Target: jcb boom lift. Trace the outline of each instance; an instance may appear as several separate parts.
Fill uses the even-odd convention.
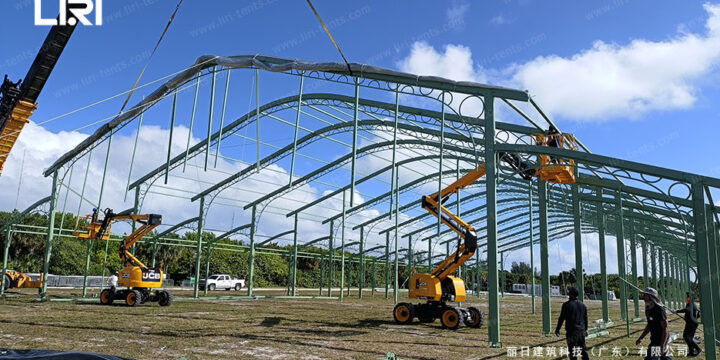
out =
[[[475,229],[445,207],[443,205],[452,194],[457,194],[459,190],[471,184],[486,174],[485,162],[438,193],[422,197],[422,207],[459,235],[457,250],[443,261],[430,274],[412,273],[409,284],[409,298],[427,300],[427,302],[418,304],[398,303],[393,310],[393,317],[398,324],[410,324],[416,316],[420,322],[432,322],[439,317],[444,328],[457,329],[462,323],[473,328],[480,327],[484,321],[484,313],[475,307],[461,308],[448,305],[447,302],[464,302],[466,298],[466,290],[463,280],[452,275],[458,268],[473,256],[478,246],[478,239]],[[535,175],[546,181],[561,183],[570,183],[575,181],[574,162],[562,160],[541,155],[538,168],[531,168],[518,155],[507,153],[499,153],[499,157],[525,180],[531,180]],[[572,145],[574,139],[569,134],[559,134],[555,135],[539,135],[535,137],[538,145],[563,147]],[[569,139],[567,145],[562,139]],[[554,141],[548,145],[549,138]]]
[[[9,155],[23,128],[37,107],[36,102],[48,78],[75,29],[75,25],[58,26],[52,27],[23,81],[12,82],[5,76],[0,88],[0,175]]]
[[[134,214],[122,215],[113,213],[112,209],[105,209],[103,221],[98,220],[98,212],[95,208],[90,218],[89,232],[75,235],[80,239],[109,240],[112,221],[131,220],[142,225],[123,239],[119,251],[119,255],[125,266],[118,274],[118,287],[126,287],[121,290],[113,287],[103,290],[100,295],[101,304],[110,305],[115,300],[124,300],[128,306],[135,306],[147,302],[158,302],[160,306],[170,306],[173,301],[173,295],[167,290],[152,290],[162,288],[164,276],[162,269],[150,269],[131,253],[129,248],[162,223],[162,216],[155,214]]]

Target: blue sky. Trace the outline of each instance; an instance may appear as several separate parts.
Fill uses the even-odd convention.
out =
[[[635,39],[663,41],[679,36],[678,30],[704,34],[707,14],[700,2],[669,3],[661,5],[648,1],[616,1],[603,6],[572,2],[505,1],[490,5],[467,2],[418,2],[413,6],[400,2],[355,2],[351,5],[343,2],[317,1],[317,7],[327,23],[336,25],[331,29],[350,61],[363,62],[394,68],[408,55],[415,40],[421,40],[441,51],[446,44],[464,45],[471,50],[475,64],[490,69],[503,69],[514,63],[523,63],[540,56],[556,55],[568,57],[588,49],[598,40],[623,46]],[[145,80],[155,79],[188,65],[200,54],[236,54],[257,53],[316,61],[339,61],[339,57],[304,1],[258,1],[252,2],[225,1],[203,2],[187,0],[145,76]],[[78,29],[39,101],[42,105],[34,116],[38,121],[130,88],[175,4],[169,1],[145,0],[119,2],[106,0],[104,6],[106,22],[102,27],[82,27]],[[711,146],[717,133],[720,113],[713,101],[718,95],[718,76],[716,72],[694,84],[697,100],[691,109],[653,111],[634,118],[623,116],[602,117],[601,121],[579,123],[573,118],[557,117],[560,126],[571,127],[595,152],[644,161],[649,163],[717,176],[720,164],[709,164],[700,154]],[[0,60],[0,69],[15,78],[22,78],[48,28],[33,26],[33,3],[27,0],[12,0],[4,4],[1,26],[4,33],[11,31],[18,36],[5,37]],[[66,85],[92,73],[101,78],[68,96],[53,96]],[[672,139],[650,151],[638,150],[638,142],[668,138]],[[50,130],[71,129],[72,124],[62,122],[49,126]],[[449,27],[453,7],[462,24]],[[51,14],[55,2],[45,0],[46,13]],[[684,54],[677,53],[667,63],[682,61]]]
[[[719,17],[701,2],[665,2],[617,0],[605,3],[558,1],[505,0],[500,2],[440,1],[386,2],[345,2],[318,0],[314,3],[350,61],[425,74],[528,88],[564,131],[573,132],[596,153],[720,178],[720,162],[714,156],[720,123],[719,82],[720,50],[713,46],[720,41],[720,26],[712,27]],[[143,78],[144,83],[185,68],[201,55],[261,54],[315,61],[341,61],[305,1],[186,1]],[[164,0],[104,1],[104,26],[78,27],[39,100],[40,106],[33,118],[38,123],[129,89],[136,79],[176,2]],[[33,26],[33,0],[5,0],[0,10],[0,29],[5,35],[0,53],[0,73],[8,73],[14,79],[22,78],[49,28]],[[124,98],[117,98],[78,115],[51,122],[44,127],[51,133],[70,130],[117,112]],[[49,163],[62,144],[58,144],[31,165],[36,173]],[[56,10],[56,1],[44,0],[43,10],[50,18]],[[39,190],[45,186],[41,178],[25,175],[25,182],[37,181]],[[17,188],[10,175],[0,178],[11,189]],[[130,103],[135,103],[146,91],[141,89]],[[239,111],[251,104],[244,102],[236,105]],[[15,168],[21,156],[14,153]],[[32,202],[32,196],[19,203]]]

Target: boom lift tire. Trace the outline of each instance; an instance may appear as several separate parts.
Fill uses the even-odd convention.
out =
[[[6,274],[4,274],[4,290],[6,290],[10,288],[11,286],[11,277]]]
[[[471,328],[478,328],[482,326],[484,322],[484,314],[478,309],[474,307],[467,308],[468,317],[466,317],[464,321],[465,325]]]
[[[131,290],[126,293],[125,299],[126,305],[131,306],[137,306],[142,303],[142,294],[137,290]]]
[[[105,289],[101,292],[100,297],[100,301],[102,305],[110,305],[113,303],[115,296],[115,292],[110,289]]]
[[[443,312],[441,318],[441,322],[443,327],[451,330],[455,330],[459,328],[462,322],[463,317],[461,311],[456,308],[452,307],[447,307]]]
[[[412,322],[414,317],[414,312],[413,305],[409,303],[398,303],[395,307],[393,313],[394,318],[397,324],[408,324]]]
[[[158,294],[158,304],[161,306],[169,306],[173,303],[174,299],[174,297],[171,292],[165,291],[160,291]]]

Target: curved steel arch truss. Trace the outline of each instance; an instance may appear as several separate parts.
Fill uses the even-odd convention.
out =
[[[105,124],[44,172],[54,180],[49,202],[51,218],[56,213],[59,187],[74,187],[64,176],[94,149],[146,113],[173,100],[169,126],[170,139],[180,117],[175,114],[180,91],[196,88],[188,129],[201,140],[179,152],[169,142],[166,159],[144,175],[133,177],[130,167],[127,190],[135,193],[132,211],[139,211],[148,193],[169,197],[169,189],[181,193],[186,206],[197,210],[197,232],[219,226],[207,215],[213,205],[226,207],[250,219],[248,224],[218,228],[223,237],[244,229],[250,245],[237,245],[238,251],[250,251],[248,295],[253,295],[254,252],[286,235],[294,237],[288,255],[291,261],[289,292],[295,295],[297,256],[313,256],[297,250],[327,242],[327,254],[318,257],[327,276],[330,296],[336,267],[340,266],[339,286],[344,287],[346,262],[355,260],[364,275],[365,262],[382,260],[387,296],[392,272],[395,301],[402,278],[398,279],[402,251],[404,267],[414,267],[439,261],[438,245],[450,245],[456,237],[426,213],[417,211],[420,195],[436,191],[484,161],[488,175],[447,205],[477,225],[486,265],[478,258],[462,270],[472,289],[479,289],[479,266],[486,266],[489,295],[489,331],[491,345],[500,345],[499,261],[516,249],[540,246],[543,332],[550,334],[549,242],[574,240],[575,268],[583,269],[587,234],[597,234],[601,263],[603,318],[607,319],[607,277],[606,236],[615,237],[619,274],[638,284],[638,262],[643,264],[643,276],[659,287],[664,301],[680,303],[682,291],[698,283],[704,315],[706,344],[715,342],[715,325],[720,326],[720,282],[712,274],[718,274],[719,209],[712,202],[712,192],[720,190],[720,179],[594,154],[581,144],[582,152],[537,146],[531,135],[557,126],[524,91],[403,73],[362,64],[351,64],[351,74],[344,63],[313,63],[256,55],[226,56],[205,56],[147,96],[134,107]],[[521,179],[499,161],[498,153],[514,153],[533,167],[539,154],[576,160],[576,183],[565,186]],[[193,127],[200,82],[211,78],[206,135]],[[243,112],[233,102],[230,71],[239,73],[240,86],[255,103]],[[631,318],[626,299],[633,297],[637,317],[637,293],[623,284],[620,295],[624,319]],[[226,76],[222,112],[214,112],[217,76]],[[494,119],[497,106],[506,106],[522,125],[501,122]],[[204,165],[190,165],[207,176],[197,180],[184,175],[189,161],[204,155]],[[200,251],[213,249],[198,236],[195,276],[200,277]],[[287,229],[267,229],[261,219],[292,223]],[[365,278],[356,279],[362,297]],[[48,231],[48,245],[54,236],[52,221]],[[300,229],[313,229],[309,236],[299,236]],[[194,183],[199,190],[183,188],[186,183]],[[208,160],[213,150],[216,161],[211,167]],[[368,254],[383,249],[380,259]],[[84,190],[72,192],[85,201]],[[235,120],[225,124],[226,111]],[[219,157],[230,165],[217,167]],[[421,243],[428,248],[413,252]],[[716,359],[712,348],[706,357]],[[357,255],[349,258],[349,246]],[[220,116],[220,127],[212,121]]]

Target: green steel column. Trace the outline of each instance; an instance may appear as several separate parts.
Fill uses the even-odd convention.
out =
[[[92,252],[95,240],[90,239],[87,244],[86,249],[85,260],[85,269],[83,274],[83,278],[82,297],[86,297],[87,293],[87,285],[89,269]],[[100,209],[97,210],[100,212]]]
[[[622,197],[621,192],[617,190],[616,195],[617,215],[617,227],[616,234],[617,252],[619,276],[622,279],[627,279],[626,272],[625,255],[624,226],[624,217]],[[621,318],[627,321],[629,317],[627,305],[627,285],[621,280],[619,284],[620,292]]]
[[[322,296],[322,291],[324,286],[325,266],[325,262],[322,256],[321,255],[319,262],[320,266],[320,270],[319,289],[319,296]]]
[[[166,162],[164,178],[164,185],[165,183],[167,186],[169,174],[170,168],[170,161],[171,157],[174,128],[176,118],[177,110],[177,106],[178,90],[176,89],[173,93],[173,98],[171,110],[171,114],[169,134],[168,147],[166,159]]]
[[[304,72],[301,72],[300,77],[300,85],[298,99],[298,103],[296,113],[296,117],[294,129],[294,134],[293,147],[291,161],[289,177],[289,184],[292,184],[293,180],[297,147],[297,143],[299,131],[299,127],[303,94],[304,80]]]
[[[528,200],[529,206],[529,237],[530,255],[531,277],[531,308],[532,314],[536,314],[535,287],[535,274],[534,253],[534,249],[533,210],[533,190],[532,185],[528,186],[529,192]]]
[[[195,279],[193,295],[194,298],[198,298],[199,294],[199,286],[200,268],[202,252],[202,247],[203,241],[202,237],[204,229],[203,230],[204,222],[204,214],[205,198],[201,196],[199,206],[198,229],[197,237],[198,235],[196,252],[195,269]]]
[[[663,257],[664,257],[662,248],[658,248],[658,256],[659,272],[658,287],[655,289],[658,290],[660,296],[663,301],[667,301],[665,292],[663,288],[666,280]]]
[[[372,286],[371,293],[371,297],[374,297],[374,295],[376,287],[376,258],[373,258],[372,262],[371,271],[372,275],[371,282],[371,288]]]
[[[477,267],[475,275],[475,288],[476,294],[479,298],[480,294],[479,294],[481,287],[481,276],[482,278],[481,269],[480,257],[480,253],[479,249],[476,253],[476,261]]]
[[[392,154],[391,177],[390,189],[392,192],[395,188],[395,184],[396,160],[397,136],[398,125],[399,117],[399,85],[396,86],[395,93],[395,106],[394,117],[393,140]],[[390,211],[388,213],[391,218],[392,216],[392,212],[394,199],[391,195],[389,199],[390,203],[389,207]]]
[[[332,296],[332,287],[334,284],[334,265],[333,261],[334,253],[334,222],[332,219],[330,222],[329,255],[329,260],[328,265],[329,269],[328,282],[328,296]]]
[[[212,127],[212,123],[214,115],[214,108],[216,87],[217,65],[212,68],[211,92],[209,108],[209,113],[207,133],[206,144],[205,158],[204,165],[204,171],[207,171],[207,168],[210,150],[211,142]]]
[[[0,273],[0,295],[4,294],[5,284],[5,280],[6,280],[4,275],[6,274],[7,270],[9,251],[10,246],[12,237],[12,230],[11,232],[12,225],[8,224],[7,227],[5,237],[5,243],[3,259],[3,264],[2,273]]]
[[[394,281],[394,301],[396,305],[399,301],[398,299],[399,277],[399,253],[398,249],[399,237],[399,185],[399,174],[400,168],[399,166],[396,172],[395,191],[395,208],[394,249],[395,254],[394,269],[395,276]]]
[[[461,215],[461,194],[460,189],[458,189],[456,195],[456,213],[459,218]],[[456,180],[460,180],[460,161],[461,160],[457,159],[456,164]],[[463,265],[462,265],[458,268],[457,272],[457,276],[462,279],[463,269]],[[462,240],[460,236],[458,235],[457,237],[458,241]]]
[[[638,285],[637,259],[636,244],[635,234],[633,226],[630,226],[630,240],[631,260],[632,264],[631,266],[632,280],[631,282],[634,286],[632,290],[633,292],[634,318],[640,318],[639,297],[639,293],[637,289]]]
[[[365,261],[364,262],[365,257],[364,250],[364,228],[362,225],[360,228],[360,232],[359,255],[360,253],[359,266],[360,270],[358,280],[358,286],[359,288],[358,293],[359,299],[363,299],[363,291],[365,280],[365,269],[364,265]]]
[[[350,195],[349,202],[350,207],[354,206],[356,183],[357,142],[358,134],[359,108],[359,78],[355,77],[354,97],[355,101],[354,103],[353,124],[352,156],[351,161]],[[346,216],[345,191],[343,191],[343,204],[342,227],[342,263],[341,268],[344,272],[345,260],[345,234]],[[341,280],[341,291],[340,300],[343,301],[343,296],[342,292],[344,277]],[[348,295],[349,293],[350,281],[348,281]]]
[[[676,286],[675,287],[676,296],[678,304],[678,308],[682,306],[684,303],[684,294],[682,290],[683,289],[681,276],[680,263],[678,259],[676,258],[674,263],[675,269]]]
[[[256,168],[258,173],[261,167],[260,166],[261,153],[260,144],[260,122],[259,124],[260,116],[259,118],[260,113],[259,108],[260,108],[259,87],[259,68],[256,68],[255,80],[256,110],[255,114],[256,134]]]
[[[677,304],[676,303],[675,282],[676,284],[675,273],[674,258],[668,254],[668,263],[669,275],[668,277],[670,281],[668,283],[668,290],[669,304],[672,308],[676,308]]]
[[[398,299],[399,277],[399,262],[398,241],[398,237],[395,237],[394,245],[395,249],[394,262],[394,281],[393,285],[394,297],[394,302],[396,305],[399,301]]]
[[[298,252],[298,213],[295,213],[294,220],[293,248],[292,265],[293,263],[292,274],[291,284],[292,292],[292,296],[296,296],[297,292],[297,284]]]
[[[253,206],[251,211],[250,242],[249,267],[248,292],[248,296],[253,296],[254,279],[255,259],[255,250],[256,220],[256,206]]]
[[[572,199],[572,205],[574,230],[575,250],[575,259],[576,279],[577,287],[580,293],[579,300],[583,301],[585,292],[584,289],[584,278],[582,252],[582,234],[581,230],[580,197],[578,183],[571,183]],[[574,170],[576,176],[578,176],[578,171],[576,166]]]
[[[543,334],[546,336],[551,336],[551,314],[550,281],[548,241],[549,241],[548,232],[547,189],[547,182],[538,179],[538,195],[539,217],[539,224],[541,271],[542,303]]]
[[[346,191],[343,191],[342,217],[341,230],[341,264],[340,287],[340,295],[339,300],[343,301],[344,297],[344,293],[343,288],[344,290],[345,272],[345,232],[346,210]],[[351,202],[352,200],[352,194],[351,196]]]
[[[386,236],[385,257],[385,266],[384,270],[385,274],[385,298],[388,299],[389,297],[389,280],[390,282],[389,275],[389,252],[390,240],[390,236],[389,232],[386,232]]]
[[[658,288],[657,265],[657,253],[655,245],[651,244],[650,246],[651,260],[652,279],[652,283],[650,286],[657,289]]]
[[[707,344],[715,344],[716,334],[715,320],[714,297],[717,297],[717,273],[713,274],[710,262],[711,247],[710,242],[705,215],[705,197],[702,184],[692,184],[691,190],[693,205],[693,217],[695,233],[695,239],[697,266],[697,279],[700,290],[701,306],[705,348],[705,353],[706,359],[712,360],[716,360],[717,356],[715,346],[707,346]]]
[[[677,281],[676,276],[675,257],[669,257],[669,264],[668,264],[670,271],[670,281],[669,288],[670,300],[670,304],[672,308],[677,308],[677,298],[676,285]]]
[[[347,265],[347,296],[350,296],[351,285],[352,281],[352,258],[353,258],[352,254],[348,254]]]
[[[432,243],[430,238],[428,238],[428,272],[432,271]]]
[[[601,297],[602,301],[602,314],[604,323],[609,323],[608,294],[607,269],[606,249],[605,228],[605,223],[604,206],[602,188],[597,188],[597,199],[598,197],[597,205],[599,248],[601,279],[601,289],[602,293]]]
[[[52,249],[54,233],[55,214],[56,214],[58,187],[58,175],[57,170],[53,172],[51,196],[49,204],[49,213],[48,211],[49,221],[44,258],[43,271],[43,277],[40,297],[42,301],[47,301],[47,284],[50,260],[52,255]]]
[[[441,108],[440,131],[440,149],[438,167],[438,204],[440,200],[439,196],[442,192],[443,186],[443,180],[442,182],[443,174],[444,146],[445,140],[444,132],[445,130],[444,114],[445,110],[445,92],[442,92],[441,97]],[[437,240],[440,241],[441,231],[442,217],[439,211],[437,218],[437,222],[436,232]],[[492,344],[492,338],[491,341]]]
[[[666,281],[664,282],[664,286],[665,300],[668,304],[672,302],[672,295],[670,291],[671,287],[672,275],[672,270],[670,266],[671,261],[670,260],[670,256],[669,252],[665,252],[665,257],[664,255],[665,263],[665,277]]]
[[[224,121],[226,115],[227,103],[231,74],[231,69],[227,67],[226,72],[226,80],[223,98],[221,113],[221,120],[218,133],[216,150],[215,154],[214,165],[215,169],[217,167],[218,159],[221,148],[221,143],[223,136]],[[172,129],[171,132],[172,135]]]
[[[414,256],[412,246],[412,236],[408,236],[408,259],[409,276],[411,276],[414,269],[414,264],[413,260]]]
[[[490,96],[484,97],[485,112],[484,116],[485,120],[484,136],[486,171],[486,203],[487,223],[486,227],[487,245],[488,280],[489,288],[489,310],[488,314],[489,322],[488,328],[490,347],[500,347],[500,320],[498,290],[498,265],[497,212],[497,188],[496,173],[497,169],[495,149],[495,128],[494,105],[494,97]]]
[[[646,287],[651,286],[649,281],[648,280],[649,278],[648,263],[647,240],[643,237],[641,241],[642,250],[643,268],[643,288]]]

